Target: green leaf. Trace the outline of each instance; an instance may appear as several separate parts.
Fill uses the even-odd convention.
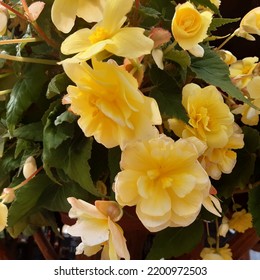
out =
[[[233,193],[236,188],[244,189],[250,182],[250,178],[254,173],[256,157],[257,156],[253,153],[249,153],[243,149],[241,150],[237,150],[237,162],[231,174],[222,174],[220,180],[214,181],[213,185],[217,188],[218,192],[218,194],[220,197],[222,196],[226,198],[229,198]]]
[[[14,86],[10,95],[10,98],[7,105],[6,118],[8,128],[12,135],[14,129],[17,124],[21,119],[26,110],[35,102],[36,102],[41,95],[44,91],[44,87],[46,83],[48,78],[45,72],[47,66],[35,64],[28,64],[25,68],[23,73]]]
[[[217,14],[220,15],[220,13],[217,7],[209,0],[192,0],[190,1],[197,5],[201,5],[205,7],[208,7]]]
[[[62,124],[64,122],[73,123],[78,117],[74,114],[67,110],[67,111],[64,112],[55,119],[54,123],[56,126]]]
[[[197,78],[204,80],[208,84],[218,87],[225,92],[230,96],[248,104],[252,106],[251,102],[246,98],[244,96],[242,92],[238,88],[234,86],[230,79],[229,75],[229,71],[228,67],[215,52],[208,47],[204,45],[204,50],[205,52],[203,58],[192,57],[192,62],[190,67],[192,71],[196,74]]]
[[[168,52],[164,55],[164,58],[170,60],[179,64],[182,68],[182,69],[186,70],[189,65],[190,67],[191,61],[190,57],[187,51],[181,50],[182,51],[176,50],[172,50]]]
[[[12,227],[19,221],[24,219],[29,216],[29,215],[38,211],[38,201],[43,192],[50,186],[53,186],[53,182],[44,174],[39,174],[32,179],[24,186],[20,189],[16,191],[16,198],[11,205],[8,212],[8,226]]]
[[[42,122],[36,122],[34,123],[29,123],[31,124],[21,126],[14,130],[13,135],[13,136],[17,138],[21,138],[26,140],[37,141],[42,141],[43,139],[43,127]]]
[[[194,223],[187,227],[172,228],[168,228],[156,234],[153,242],[152,247],[147,257],[149,260],[165,258],[166,259],[180,256],[191,251],[201,241],[203,233],[203,223],[200,221],[195,221]]]
[[[258,235],[259,237],[260,235],[260,210],[259,212],[260,206],[260,185],[249,191],[249,202],[248,200],[249,212],[252,214],[253,218],[253,224],[255,228]]]
[[[68,183],[63,183],[62,186],[55,185],[45,191],[41,197],[39,203],[42,207],[51,211],[58,212],[68,212],[71,207],[67,200],[68,197],[74,197],[78,199],[82,199],[86,201],[89,201],[90,195],[89,193],[77,184],[72,182]]]
[[[216,31],[218,28],[219,27],[223,26],[223,25],[236,22],[240,20],[240,18],[213,18],[209,27],[208,32]]]
[[[182,100],[181,90],[177,84],[166,72],[154,67],[151,69],[150,74],[151,79],[155,87],[151,92],[150,96],[154,98],[157,101],[161,114],[171,117],[177,118],[185,122],[189,121],[187,115],[182,103],[181,98]]]
[[[62,74],[58,74],[54,77],[53,77],[48,86],[48,87],[46,95],[48,99],[50,99],[55,96],[60,94],[66,91],[67,86],[72,83],[65,73],[60,73]]]

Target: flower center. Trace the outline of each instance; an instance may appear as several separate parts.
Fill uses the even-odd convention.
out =
[[[92,44],[94,44],[103,40],[107,39],[108,37],[108,33],[105,29],[101,27],[97,27],[95,30],[88,38]]]

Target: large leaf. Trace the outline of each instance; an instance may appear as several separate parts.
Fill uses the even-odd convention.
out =
[[[150,74],[151,79],[155,87],[151,92],[150,96],[156,99],[157,103],[158,103],[161,114],[165,115],[171,118],[177,118],[187,123],[188,118],[185,110],[182,104],[181,99],[182,99],[181,90],[175,81],[166,72],[154,67],[151,69]]]
[[[260,236],[260,198],[260,185],[258,185],[258,186],[251,190],[250,189],[249,196],[249,200],[248,202],[249,210],[253,217],[253,224],[256,229],[258,235]]]
[[[184,254],[189,252],[201,241],[203,233],[203,224],[201,221],[197,221],[187,227],[173,228],[168,228],[158,233],[155,238],[153,242],[152,247],[146,259],[158,259],[165,258],[167,259],[173,257],[177,257]]]
[[[34,122],[36,123],[32,123],[25,125],[21,126],[14,130],[14,134],[13,132],[14,137],[20,138],[28,140],[37,141],[42,141],[43,137],[43,127],[42,122]]]
[[[35,102],[36,102],[41,95],[44,91],[45,85],[48,79],[46,72],[46,66],[42,65],[34,64],[28,64],[14,86],[10,95],[10,98],[7,105],[6,118],[8,129],[12,133],[14,129],[17,124],[21,119],[26,110]]]
[[[196,74],[197,78],[204,80],[208,84],[218,87],[225,92],[230,96],[246,103],[252,105],[248,99],[243,96],[242,92],[238,88],[234,86],[230,79],[228,66],[221,60],[217,53],[212,50],[208,47],[204,46],[205,52],[203,58],[193,57],[192,58],[191,66],[190,67],[192,71]]]
[[[19,221],[24,219],[33,213],[38,212],[39,208],[38,202],[43,192],[48,188],[55,184],[44,174],[39,174],[32,179],[24,186],[20,189],[16,191],[16,198],[9,208],[8,217],[8,226],[12,227]]]

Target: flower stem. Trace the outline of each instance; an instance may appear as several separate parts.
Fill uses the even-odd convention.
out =
[[[32,17],[27,4],[26,0],[21,0],[22,5],[26,15],[27,15],[27,19],[34,28],[38,34],[46,43],[54,48],[58,49],[59,48],[58,44],[48,37],[46,34],[38,24]]]
[[[31,179],[43,169],[43,166],[42,166],[39,168],[33,173],[25,180],[13,188],[14,191],[22,187],[28,183]]]
[[[4,90],[1,90],[0,92],[0,96],[11,93],[12,89],[8,89]]]
[[[219,225],[217,217],[216,220],[216,251],[220,250],[219,249],[219,244],[220,246],[219,241],[220,241],[219,238],[220,240],[219,231]]]
[[[23,43],[38,42],[43,40],[39,38],[22,38],[20,39],[14,39],[2,40],[0,41],[0,45],[5,45],[14,44]]]
[[[5,54],[0,53],[0,58],[8,60],[16,61],[20,62],[31,63],[43,64],[50,65],[57,65],[57,62],[59,62],[55,60],[41,59],[36,58],[22,57],[16,56]]]
[[[239,29],[237,29],[227,38],[226,39],[220,46],[215,49],[218,50],[219,50],[228,42],[235,36],[236,36]]]
[[[22,18],[22,19],[27,21],[27,18],[22,14],[18,11],[12,8],[12,7],[5,3],[1,1],[0,0],[0,5],[4,6],[4,7],[10,11],[15,14],[19,17]]]

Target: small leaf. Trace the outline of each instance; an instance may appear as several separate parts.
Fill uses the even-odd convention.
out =
[[[177,257],[184,254],[189,252],[201,241],[203,233],[203,223],[200,221],[196,221],[188,227],[168,228],[156,234],[153,242],[152,247],[146,259],[152,260],[164,258],[167,259],[173,257]]]
[[[160,110],[161,114],[165,115],[169,117],[174,117],[187,122],[188,118],[185,110],[182,104],[182,99],[181,90],[174,80],[164,71],[162,71],[157,68],[152,68],[150,72],[150,76],[153,83],[155,87],[151,92],[150,96],[156,99]]]
[[[46,95],[48,99],[52,99],[51,98],[64,92],[65,92],[68,85],[72,83],[65,73],[60,73],[62,74],[58,74],[54,77],[53,77],[48,86],[48,87]]]
[[[190,67],[192,71],[196,74],[197,78],[204,80],[208,84],[218,87],[225,92],[230,96],[246,103],[252,106],[251,102],[246,98],[244,96],[240,90],[231,82],[229,75],[229,70],[227,65],[220,58],[217,53],[212,50],[208,47],[204,46],[204,50],[205,52],[203,58],[192,57],[192,62]]]
[[[252,214],[253,218],[253,224],[256,229],[258,236],[260,236],[260,210],[259,212],[260,206],[260,185],[249,191],[249,202],[248,200],[249,212]]]
[[[27,140],[38,141],[42,141],[43,139],[43,127],[42,122],[37,122],[33,123],[29,123],[31,124],[21,126],[14,130],[13,136],[17,138],[21,138]]]
[[[240,18],[213,18],[209,27],[208,32],[216,31],[218,28],[219,27],[223,26],[223,25],[236,22],[240,20]]]
[[[217,14],[220,15],[220,13],[217,7],[209,0],[192,0],[190,1],[197,5],[201,5],[205,7],[208,7]]]
[[[25,68],[24,72],[14,86],[10,95],[10,98],[7,105],[6,119],[8,128],[12,135],[14,129],[17,124],[21,119],[24,113],[32,104],[38,100],[44,90],[45,85],[47,80],[47,76],[45,72],[46,66],[35,64],[28,64]]]

